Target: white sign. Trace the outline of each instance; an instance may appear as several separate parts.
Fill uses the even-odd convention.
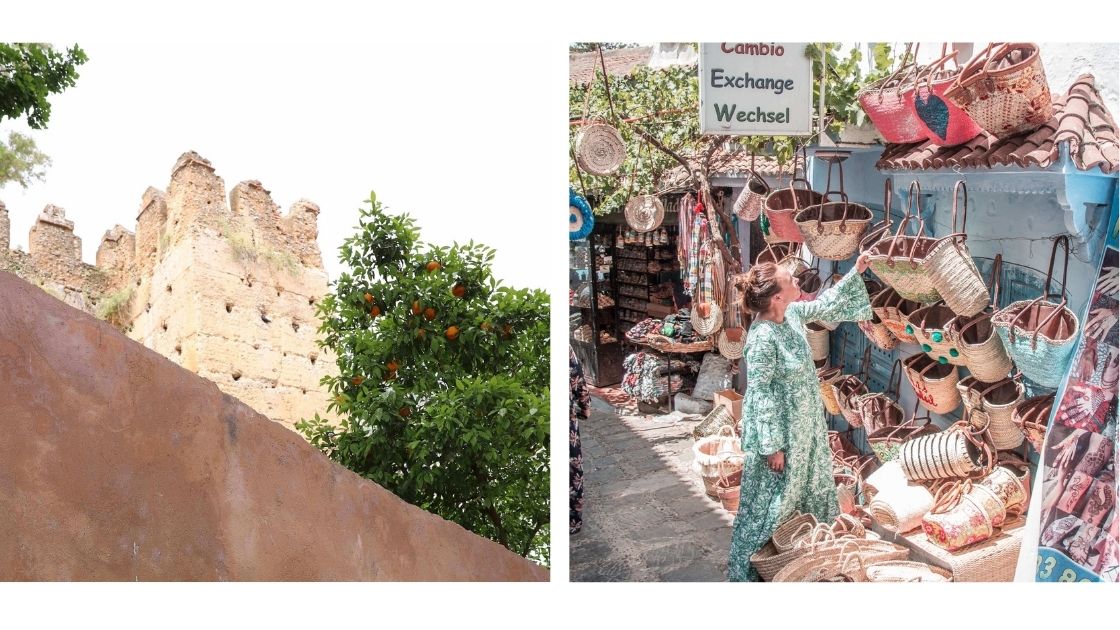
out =
[[[812,131],[812,60],[805,55],[806,43],[760,43],[721,42],[700,44],[700,121],[702,134],[777,136],[811,135]]]

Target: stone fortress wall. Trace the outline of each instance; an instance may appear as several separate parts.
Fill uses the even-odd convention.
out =
[[[134,233],[118,225],[104,233],[93,265],[81,261],[81,242],[63,209],[48,204],[30,230],[28,251],[10,250],[10,222],[7,208],[0,201],[0,269],[14,273],[72,306],[109,321],[131,337],[187,369],[216,383],[222,391],[239,399],[257,411],[290,428],[301,419],[324,413],[329,398],[319,379],[333,371],[334,358],[316,346],[318,322],[316,305],[329,288],[317,240],[318,205],[306,200],[296,201],[283,216],[260,181],[245,181],[234,186],[227,197],[224,183],[208,160],[189,151],[176,160],[166,191],[150,187],[142,195]]]

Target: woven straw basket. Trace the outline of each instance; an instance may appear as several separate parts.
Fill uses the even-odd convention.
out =
[[[922,350],[932,358],[942,364],[965,365],[966,361],[956,340],[948,329],[948,325],[955,317],[954,312],[946,305],[939,303],[919,308],[909,315],[907,322],[906,332],[913,335]]]
[[[992,43],[965,66],[945,94],[946,98],[965,111],[984,130],[999,139],[1037,129],[1051,119],[1054,111],[1050,91],[1038,48],[1035,44],[1025,43],[997,44]]]
[[[819,193],[812,190],[809,182],[801,178],[795,178],[790,181],[788,188],[774,190],[767,197],[764,207],[764,211],[769,224],[769,230],[777,238],[782,241],[802,243],[804,238],[795,221],[795,217],[801,210],[813,205],[822,203],[824,197]],[[804,188],[794,188],[797,182],[803,183]]]
[[[701,315],[700,310],[698,305],[694,304],[691,310],[690,319],[692,326],[697,333],[703,336],[711,336],[718,332],[722,326],[723,322],[723,314],[722,310],[716,302],[711,302],[706,305],[709,307],[709,312],[707,317]]]
[[[811,350],[812,360],[817,361],[827,359],[829,355],[829,330],[823,326],[816,322],[811,322],[806,325],[806,337]]]
[[[993,443],[1000,450],[1013,449],[1019,446],[1025,437],[1015,425],[1013,419],[1014,409],[1024,400],[1024,388],[1022,384],[1010,378],[1006,378],[994,384],[983,384],[977,381],[963,392],[962,398],[966,396],[976,402],[970,410],[972,426],[978,430],[986,424]]]
[[[839,405],[832,387],[833,382],[843,376],[841,368],[831,368],[825,367],[817,370],[820,393],[826,409],[829,414],[841,414]]]
[[[909,188],[909,203],[907,212],[894,236],[883,238],[869,249],[867,254],[869,266],[884,283],[893,288],[904,298],[926,304],[937,302],[941,297],[928,271],[926,257],[938,241],[922,235],[924,231],[924,221],[921,217],[920,198],[920,185],[915,180]],[[917,233],[913,236],[904,235],[908,223],[917,217]]]
[[[900,450],[898,460],[906,477],[912,481],[966,477],[986,466],[986,458],[990,461],[990,454],[979,447],[967,434],[967,429],[961,421],[944,431],[914,439],[904,444]]]
[[[884,139],[890,143],[905,143],[918,142],[926,139],[925,129],[914,106],[914,97],[915,83],[919,68],[912,63],[903,63],[894,73],[863,88],[857,95],[858,102]]]
[[[934,501],[933,494],[924,486],[913,482],[900,486],[893,486],[878,492],[870,502],[868,509],[872,517],[886,530],[897,533],[904,533],[921,527],[923,518],[933,505]]]
[[[577,132],[576,141],[576,159],[579,166],[584,170],[594,175],[603,176],[612,174],[621,166],[626,156],[625,145],[619,131],[607,123],[595,122],[584,126]]]
[[[839,581],[862,582],[866,581],[866,565],[893,560],[903,560],[909,557],[909,550],[904,547],[880,540],[872,540],[847,537],[815,546],[811,551],[786,565],[773,578],[773,582],[828,582]]]
[[[904,372],[912,386],[918,399],[933,413],[946,414],[956,409],[961,403],[960,394],[956,387],[960,375],[957,366],[949,364],[940,364],[924,353],[919,353],[911,356],[903,361]]]
[[[971,374],[977,379],[984,382],[996,382],[1005,377],[1012,368],[1013,364],[991,322],[991,317],[998,309],[1002,255],[998,253],[994,258],[990,283],[993,288],[991,305],[985,311],[973,316],[958,315],[946,325],[947,333],[955,339]]]
[[[952,582],[953,578],[951,573],[943,568],[912,561],[887,561],[870,564],[866,567],[867,582],[875,583],[924,582]]]
[[[813,514],[809,514],[797,512],[794,516],[784,522],[777,527],[771,537],[771,542],[779,552],[784,552],[793,549],[796,535],[804,535],[807,531],[802,527],[808,523],[810,529],[814,528],[819,524],[816,518]]]
[[[974,262],[968,249],[964,242],[966,238],[967,206],[967,189],[963,180],[955,184],[952,211],[952,226],[950,234],[937,240],[925,256],[926,269],[934,288],[953,312],[962,315],[976,315],[989,304],[988,289]],[[957,203],[959,190],[964,192],[961,233],[956,233]]]
[[[743,471],[743,458],[739,456],[732,456],[720,461],[719,467],[720,474],[715,483],[716,494],[725,510],[733,514],[737,513],[739,503],[741,482]]]
[[[665,209],[661,201],[655,195],[643,195],[629,200],[624,209],[624,215],[628,225],[636,231],[642,233],[652,231],[661,225],[664,219]]]
[[[734,426],[736,420],[726,406],[720,405],[716,405],[697,425],[691,433],[692,437],[696,441],[713,435],[717,435],[723,426]]]
[[[1013,412],[1012,421],[1030,443],[1036,452],[1042,452],[1046,431],[1056,395],[1053,393],[1031,398],[1020,403]]]
[[[868,442],[872,450],[883,465],[876,473],[880,471],[897,458],[898,453],[904,443],[921,436],[933,434],[938,431],[937,425],[932,425],[928,412],[921,419],[917,415],[917,403],[911,419],[897,426],[882,428],[867,435]],[[865,483],[865,492],[872,489]],[[920,419],[925,421],[921,424],[916,423]]]
[[[858,413],[858,409],[852,404],[855,397],[867,393],[867,387],[859,378],[853,375],[847,375],[834,382],[832,386],[841,414],[850,426],[857,428],[862,427],[862,416]]]
[[[1062,287],[1067,286],[1069,241],[1067,236],[1063,235],[1055,239],[1043,295],[1030,301],[1018,301],[999,311],[992,317],[992,321],[1011,358],[1024,375],[1044,387],[1057,388],[1065,374],[1077,344],[1079,329],[1079,321],[1076,315],[1068,308],[1064,296],[1058,305],[1044,300],[1050,295],[1051,282],[1058,245],[1065,244],[1066,258]]]
[[[723,460],[732,457],[741,457],[743,453],[739,439],[735,437],[733,428],[728,425],[722,425],[716,435],[700,439],[693,445],[694,463],[694,470],[700,474],[703,480],[706,493],[713,498],[718,497],[715,484],[720,475],[720,465]]]
[[[740,218],[747,221],[757,220],[763,209],[767,195],[770,193],[770,189],[762,177],[752,167],[748,172],[750,174],[745,185],[733,204],[733,211]],[[752,153],[752,164],[755,159]]]
[[[873,312],[879,319],[884,327],[901,343],[917,343],[916,337],[906,331],[909,315],[922,306],[920,303],[904,299],[893,288],[887,287],[870,298]]]

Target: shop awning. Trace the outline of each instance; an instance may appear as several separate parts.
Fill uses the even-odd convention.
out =
[[[1047,123],[1034,132],[1011,137],[1000,141],[985,133],[962,146],[944,147],[927,142],[908,144],[887,144],[876,167],[883,170],[923,170],[961,168],[990,169],[1004,167],[1047,168],[1059,162],[1059,145],[1068,143],[1071,162],[1077,169],[1085,171],[1099,167],[1106,175],[1120,171],[1120,150],[1116,123],[1103,101],[1091,74],[1083,74],[1075,81],[1068,92],[1053,98],[1055,114]]]

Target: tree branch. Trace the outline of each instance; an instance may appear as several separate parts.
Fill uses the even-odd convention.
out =
[[[692,168],[687,161],[678,154],[666,147],[659,141],[655,138],[636,126],[630,127],[640,136],[645,140],[660,150],[672,157],[682,165],[688,174],[690,182],[695,178]]]

